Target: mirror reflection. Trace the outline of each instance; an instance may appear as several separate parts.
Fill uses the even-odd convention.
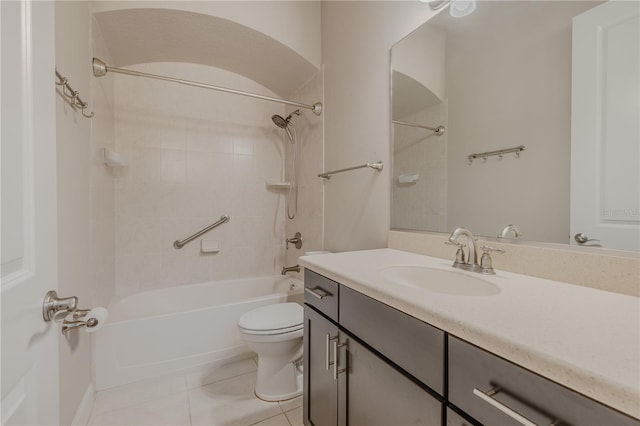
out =
[[[461,225],[482,236],[595,246],[637,251],[640,247],[640,173],[640,128],[639,3],[633,2],[555,1],[481,1],[471,13],[461,18],[453,17],[446,8],[392,48],[392,122],[393,136],[392,229],[450,232]]]

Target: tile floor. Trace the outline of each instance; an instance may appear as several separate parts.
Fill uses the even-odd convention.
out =
[[[191,425],[258,426],[302,426],[302,397],[282,402],[265,402],[255,397],[256,364],[254,359],[248,359],[218,367],[203,373],[197,373],[160,378],[107,390],[97,393],[89,425],[129,426],[150,425],[165,425],[184,426]]]

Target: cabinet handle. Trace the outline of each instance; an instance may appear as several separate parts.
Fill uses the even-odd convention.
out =
[[[328,292],[318,287],[317,287],[313,289],[307,288],[304,289],[306,293],[307,293],[320,300],[321,300],[325,297],[331,296],[331,293]]]
[[[347,368],[338,370],[338,348],[346,346],[346,343],[338,344],[337,337],[336,335],[336,340],[333,341],[333,350],[334,354],[333,369],[333,379],[337,381],[338,379],[338,374],[342,373],[346,371],[346,369]]]
[[[525,426],[538,426],[538,425],[517,412],[504,404],[493,398],[493,396],[499,393],[502,389],[496,386],[486,392],[476,388],[473,389],[473,394],[508,416]],[[555,419],[548,425],[550,426],[559,425],[563,423]]]
[[[328,333],[324,336],[326,337],[325,342],[325,362],[326,370],[328,371],[330,370],[330,366],[335,363],[330,361],[330,342],[337,339],[338,337],[339,336],[331,337]]]

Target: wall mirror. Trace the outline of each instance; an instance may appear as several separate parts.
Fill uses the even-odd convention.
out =
[[[450,232],[461,225],[478,235],[496,238],[510,223],[519,228],[521,240],[571,244],[638,251],[640,243],[640,119],[639,2],[561,1],[478,1],[474,12],[462,18],[452,17],[446,6],[416,30],[393,46],[391,51],[392,109],[392,229]],[[504,241],[515,238],[514,232],[505,232]]]

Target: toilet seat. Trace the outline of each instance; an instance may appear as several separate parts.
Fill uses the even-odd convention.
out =
[[[298,303],[276,303],[258,308],[244,314],[239,320],[238,325],[243,333],[257,335],[273,335],[289,333],[303,329],[303,309]]]

